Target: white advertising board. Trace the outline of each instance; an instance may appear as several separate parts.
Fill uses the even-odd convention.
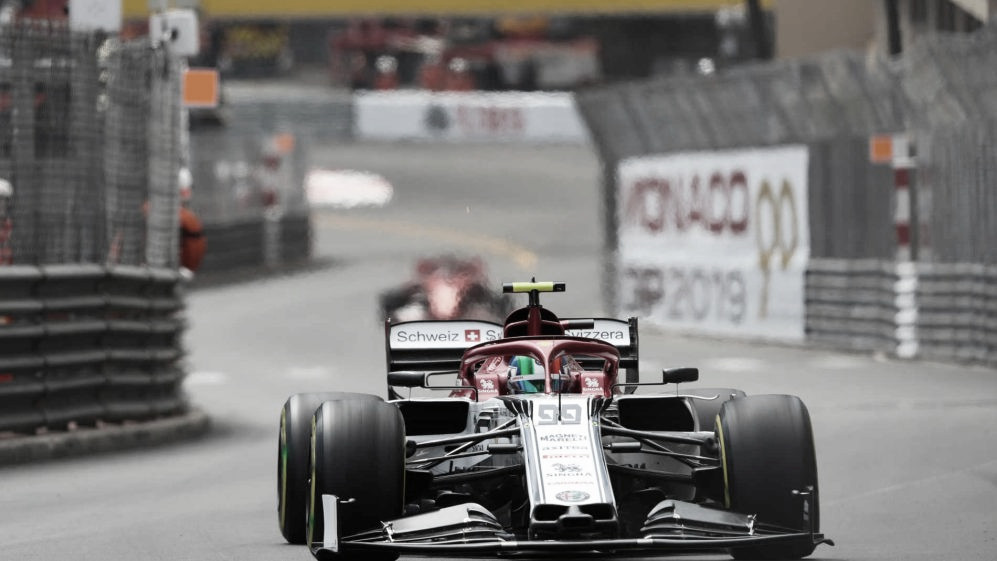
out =
[[[668,328],[712,334],[757,337],[782,340],[804,339],[804,274],[809,257],[808,182],[808,149],[801,145],[757,149],[681,153],[626,159],[619,164],[617,185],[619,249],[617,267],[622,311]]]
[[[70,28],[74,30],[89,31],[98,30],[113,33],[120,32],[122,25],[122,0],[70,0],[68,4]]]
[[[560,142],[583,143],[588,141],[588,132],[577,111],[572,94],[561,92],[541,93],[497,92],[370,91],[357,93],[354,97],[355,134],[358,138],[368,140],[396,140],[514,142]]]
[[[464,349],[480,343],[498,340],[502,335],[502,326],[489,322],[469,320],[456,320],[454,321],[417,321],[407,322],[391,325],[388,342],[391,349]]]

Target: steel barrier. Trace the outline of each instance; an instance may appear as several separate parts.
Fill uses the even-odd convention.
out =
[[[21,433],[106,422],[138,421],[183,413],[188,406],[181,387],[183,378],[181,337],[185,327],[180,273],[172,270],[146,267],[77,264],[69,265],[18,266],[0,267],[0,432]]]
[[[813,259],[809,262],[805,278],[805,329],[808,342],[839,348],[872,351],[892,352],[897,344],[896,336],[898,311],[895,300],[898,278],[895,264],[891,261],[870,259],[860,260]]]
[[[997,265],[968,264],[919,264],[917,293],[918,317],[917,333],[921,357],[934,360],[979,362],[993,366],[997,364]]]
[[[211,274],[256,267],[272,268],[309,259],[311,252],[312,234],[310,214],[292,214],[281,216],[268,216],[242,219],[220,224],[205,224],[204,232],[208,247],[198,274]]]

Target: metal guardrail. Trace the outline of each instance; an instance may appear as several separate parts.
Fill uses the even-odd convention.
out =
[[[275,267],[308,259],[311,254],[312,232],[309,214],[296,214],[277,217],[265,217],[247,218],[219,224],[204,224],[204,234],[209,248],[197,274],[211,274],[255,267]]]
[[[877,260],[827,260],[813,259],[809,262],[805,278],[805,328],[808,341],[833,347],[859,350],[892,352],[898,344],[896,337],[898,311],[895,300],[898,277],[893,261]]]
[[[919,264],[917,293],[918,317],[917,331],[920,356],[931,360],[976,362],[997,366],[997,266],[977,264]]]
[[[185,374],[180,363],[184,354],[180,340],[186,324],[181,313],[184,305],[178,289],[182,278],[176,270],[145,267],[77,264],[69,265],[18,266],[0,267],[0,432],[30,433],[42,428],[53,429],[65,428],[70,424],[93,425],[99,422],[139,421],[182,413],[188,407],[181,386]]]
[[[806,329],[808,341],[838,348],[904,354],[898,350],[905,344],[913,344],[915,354],[923,359],[997,365],[997,266],[977,264],[900,264],[887,260],[844,260],[814,259],[809,264],[806,279]]]

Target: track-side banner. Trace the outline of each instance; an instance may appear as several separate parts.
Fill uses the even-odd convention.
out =
[[[583,143],[588,141],[588,132],[581,120],[571,94],[562,92],[540,93],[505,92],[483,92],[374,91],[357,93],[354,97],[356,138],[368,140],[396,140],[512,142],[556,142]]]
[[[803,145],[759,149],[680,153],[626,159],[619,164],[617,181],[620,303],[623,313],[637,315],[665,327],[704,333],[795,340],[804,339],[804,274],[809,257],[808,200],[808,149]]]

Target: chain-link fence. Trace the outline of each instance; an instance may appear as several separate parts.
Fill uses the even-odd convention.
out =
[[[289,126],[287,131],[259,129],[249,132],[226,126],[192,130],[190,167],[194,180],[191,205],[208,224],[224,224],[250,219],[260,219],[268,209],[278,209],[281,214],[307,215],[308,206],[304,191],[304,185],[308,162],[308,139],[292,132]]]
[[[871,61],[854,52],[833,52],[819,57],[743,66],[718,75],[662,78],[579,92],[578,97],[581,109],[604,155],[615,160],[631,156],[681,151],[819,141],[846,136],[866,136],[873,132],[900,131],[905,126],[895,70],[885,61]]]
[[[26,432],[108,422],[136,421],[185,413],[187,406],[183,388],[183,303],[179,262],[178,172],[181,161],[180,60],[143,42],[123,43],[113,36],[72,31],[63,23],[26,20],[0,27],[0,179],[4,179],[0,196],[0,369],[6,382],[0,390],[0,431]]]
[[[222,224],[258,218],[267,210],[277,209],[281,214],[299,216],[307,214],[308,206],[305,194],[305,183],[309,165],[310,146],[315,141],[341,141],[352,137],[352,97],[332,89],[290,84],[281,85],[263,82],[230,82],[225,84],[222,108],[214,112],[214,119],[197,119],[191,130],[191,167],[195,183],[191,205],[210,224]]]
[[[71,31],[62,23],[26,21],[0,27],[0,177],[13,185],[13,195],[1,203],[8,259],[15,264],[94,263],[144,264],[175,267],[177,263],[177,188],[179,117],[179,65],[163,51],[152,51],[146,42],[123,44],[113,37]],[[148,201],[148,220],[143,213],[144,202]]]
[[[611,164],[627,157],[692,150],[716,150],[734,147],[805,143],[811,147],[811,213],[813,256],[835,258],[892,258],[896,247],[890,233],[893,196],[890,168],[870,163],[867,145],[872,134],[907,132],[913,135],[918,169],[915,182],[920,194],[919,209],[926,223],[925,258],[945,262],[994,262],[997,252],[989,242],[997,227],[994,181],[997,163],[994,140],[997,112],[997,27],[990,26],[970,35],[937,36],[916,44],[904,57],[894,60],[876,59],[857,52],[834,52],[811,58],[745,66],[714,76],[660,78],[579,92],[579,105],[605,161]]]
[[[914,133],[916,146],[918,209],[923,217],[923,260],[941,263],[972,263],[997,264],[997,249],[992,242],[997,234],[997,71],[997,26],[992,25],[970,35],[953,35],[916,44],[902,61],[902,89],[909,106],[908,128]]]
[[[896,249],[890,217],[893,199],[891,172],[888,167],[869,165],[868,146],[869,134],[904,130],[903,109],[895,67],[885,61],[871,61],[854,52],[836,52],[813,58],[742,67],[720,75],[655,80],[578,93],[579,105],[605,161],[611,166],[623,158],[691,150],[716,150],[738,147],[804,143],[811,149],[810,192],[811,256],[816,257],[857,258],[891,258]]]
[[[997,310],[997,297],[990,288],[997,251],[991,242],[997,235],[997,72],[997,26],[991,25],[972,34],[929,36],[897,59],[883,59],[852,52],[834,52],[802,60],[787,60],[746,66],[711,76],[662,78],[579,91],[578,104],[606,166],[608,262],[612,265],[616,249],[615,168],[624,158],[690,151],[717,151],[730,148],[804,144],[809,148],[809,203],[810,259],[807,294],[807,338],[823,335],[852,347],[887,349],[898,341],[920,341],[922,356],[997,361],[997,345],[981,345],[978,341],[993,341],[997,328],[979,320],[979,310]],[[909,173],[870,160],[870,136],[904,133],[912,142],[914,169]],[[864,318],[870,306],[853,298],[868,284],[894,286],[895,295],[887,290],[875,319]],[[893,272],[907,243],[920,268]],[[616,274],[610,265],[605,286],[611,287]],[[972,269],[974,282],[957,281]],[[902,221],[909,220],[912,234],[904,235]],[[893,325],[881,323],[886,316],[895,317]],[[925,302],[920,310],[906,300]],[[973,349],[964,349],[964,341],[975,341]],[[883,336],[894,329],[896,337]]]

